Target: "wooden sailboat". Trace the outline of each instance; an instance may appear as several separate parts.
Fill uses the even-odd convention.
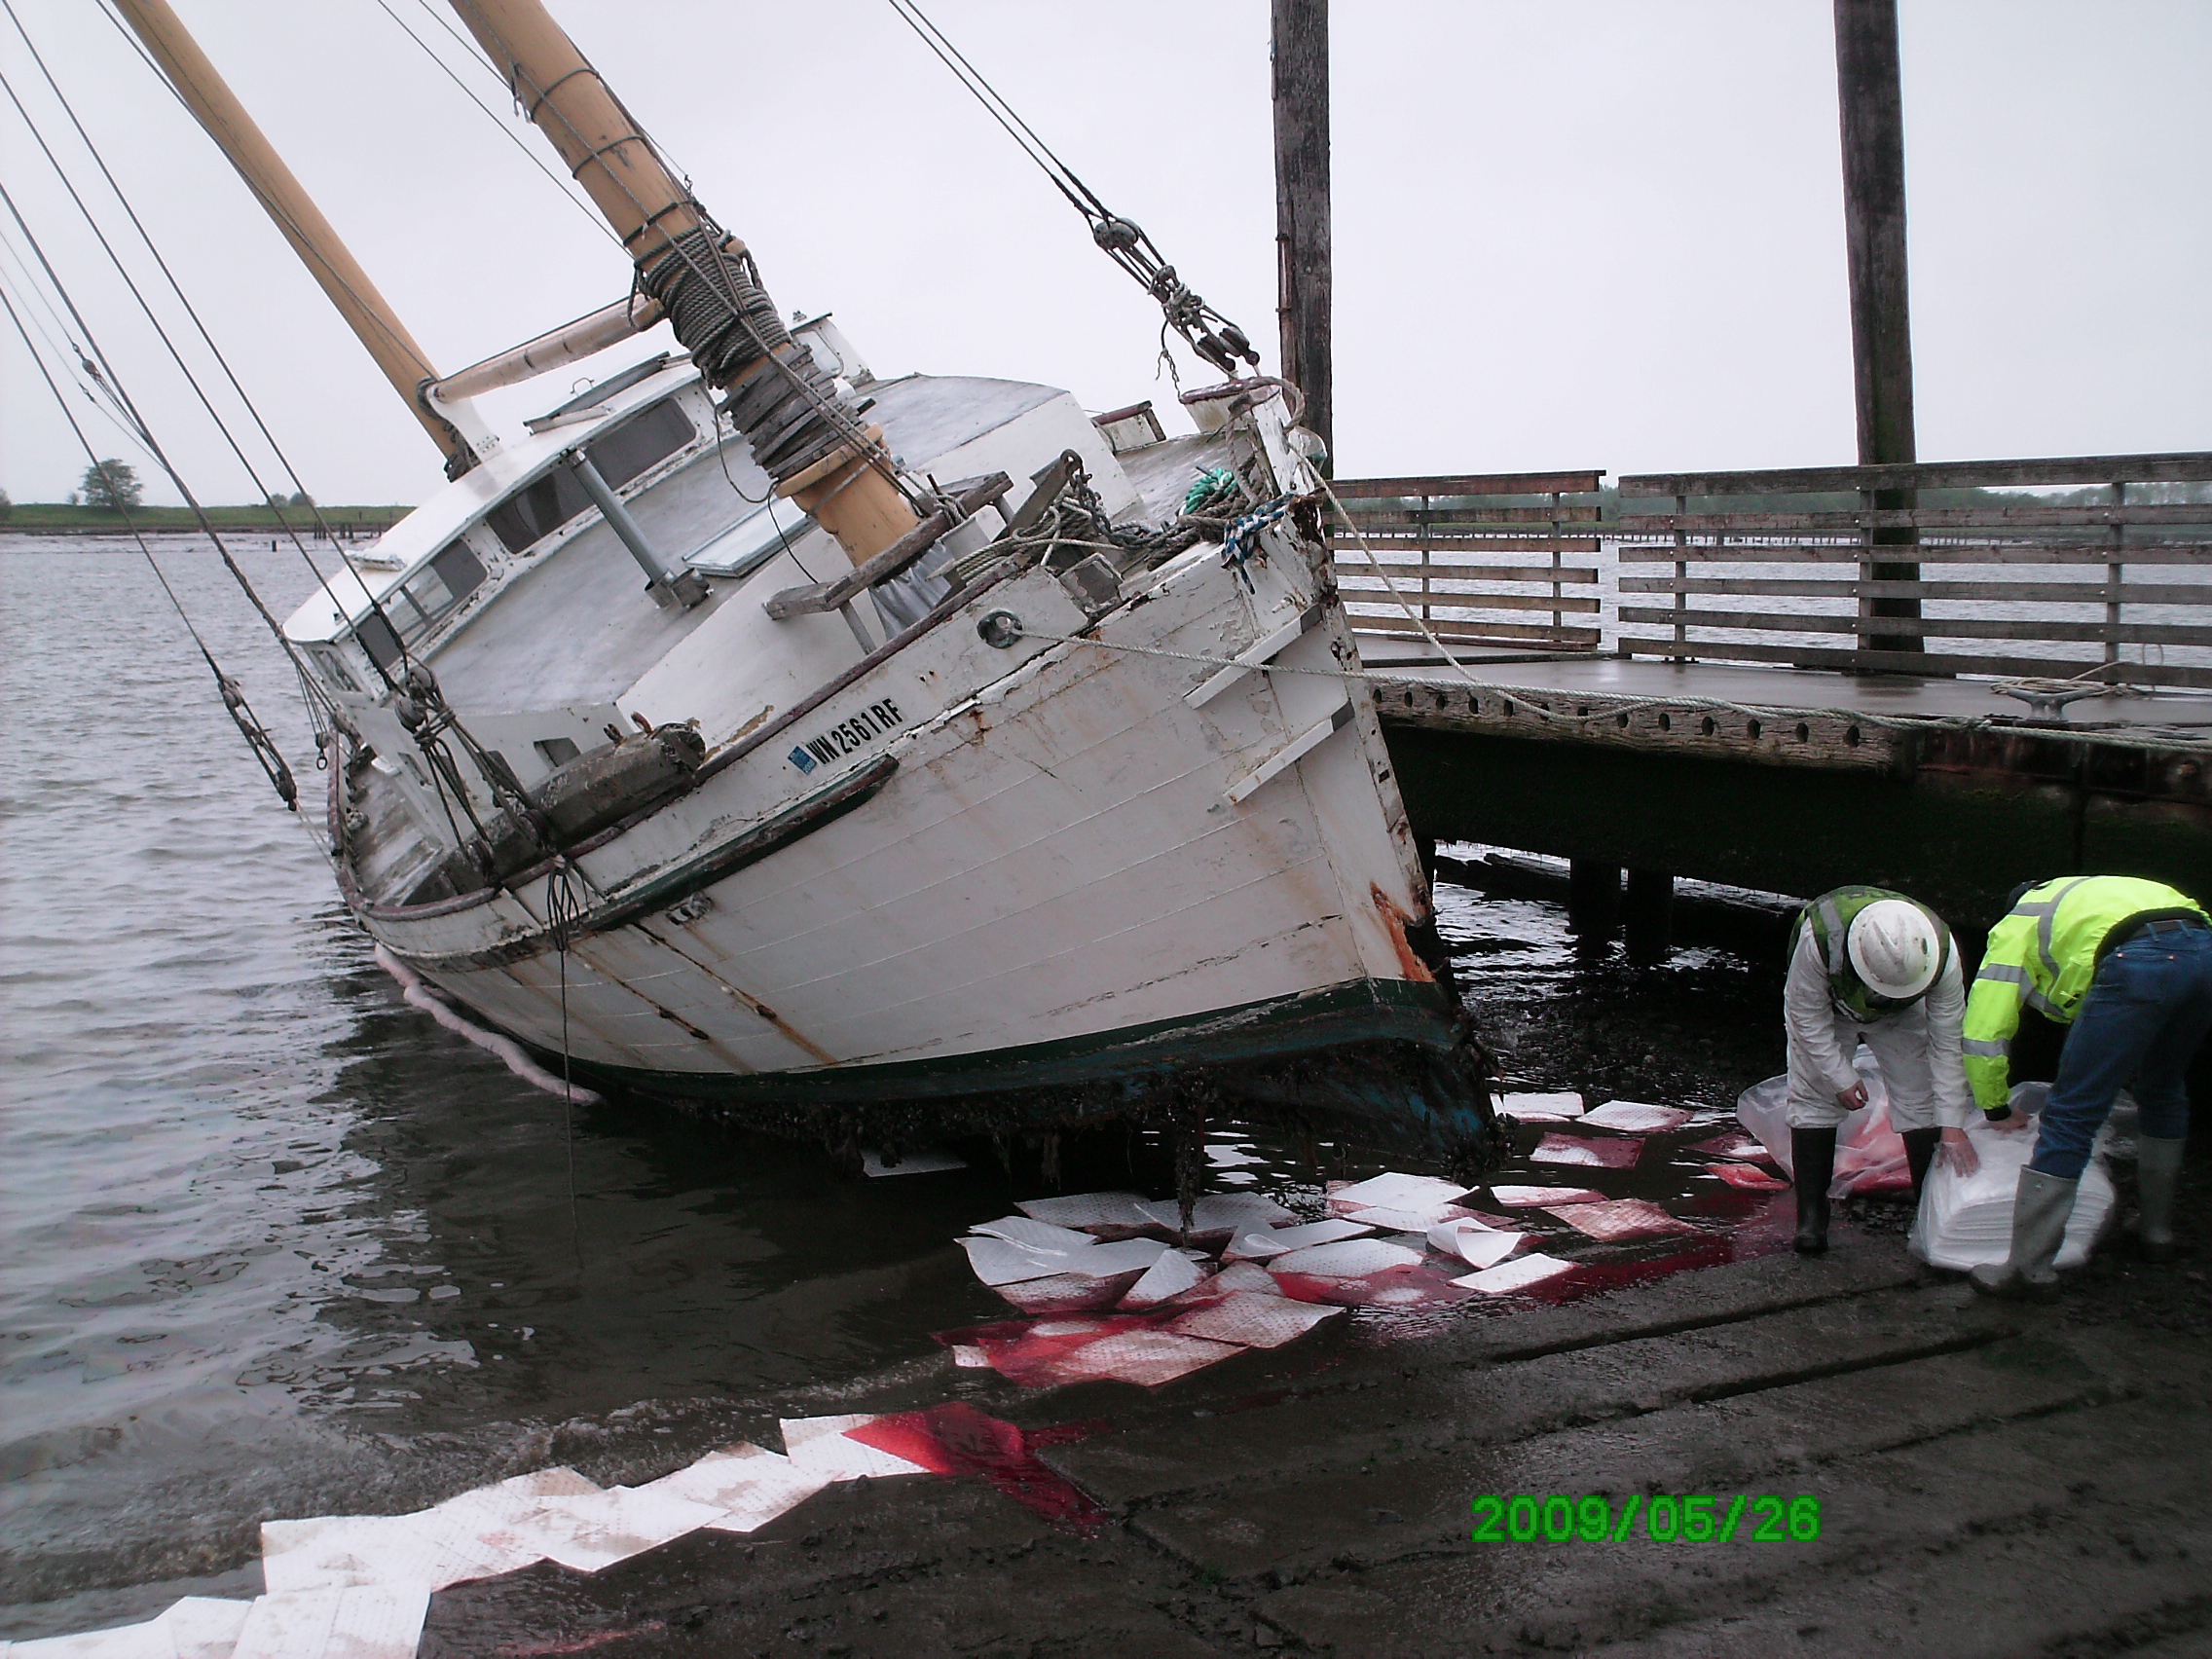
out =
[[[447,454],[450,482],[382,539],[375,562],[304,603],[285,627],[340,708],[327,807],[331,857],[347,904],[385,950],[476,1014],[594,1080],[722,1104],[751,1122],[855,1144],[1145,1113],[1195,1085],[1376,1141],[1478,1160],[1490,1126],[1483,1066],[1446,978],[1423,876],[1330,566],[1293,388],[1250,375],[1198,396],[1200,436],[1131,445],[1051,387],[940,375],[876,380],[831,321],[786,325],[744,244],[712,221],[536,0],[455,0],[457,12],[634,257],[633,299],[453,376],[437,376],[161,0],[117,3]],[[676,346],[500,436],[469,400],[667,321]],[[1186,502],[1206,468],[1211,501]]]

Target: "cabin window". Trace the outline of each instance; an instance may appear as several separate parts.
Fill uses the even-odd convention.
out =
[[[452,595],[455,603],[466,599],[485,579],[486,570],[465,542],[457,540],[432,557],[430,566]]]
[[[397,623],[400,639],[412,643],[473,593],[486,577],[485,568],[465,543],[458,540],[431,557],[426,566],[384,598],[384,609]]]
[[[697,432],[673,396],[655,403],[585,447],[591,461],[611,487],[619,489],[694,441]],[[590,505],[589,498],[566,464],[556,467],[493,509],[485,520],[509,552],[520,554],[572,520]]]
[[[652,405],[587,447],[594,463],[612,487],[620,488],[691,442],[696,434],[692,424],[673,396]]]
[[[565,466],[558,467],[507,498],[487,515],[486,522],[510,553],[521,554],[570,521],[591,503],[581,486]]]
[[[577,744],[565,736],[535,741],[534,748],[548,766],[556,769],[578,756],[580,752]]]
[[[354,629],[356,637],[380,668],[389,670],[402,658],[403,648],[399,638],[382,614],[372,613],[358,620]]]
[[[348,669],[341,654],[335,647],[318,646],[311,648],[311,654],[328,680],[343,690],[358,695],[361,689]]]

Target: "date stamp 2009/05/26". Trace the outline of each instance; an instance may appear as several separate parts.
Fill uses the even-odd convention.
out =
[[[1745,1494],[1653,1495],[1632,1493],[1617,1503],[1604,1495],[1484,1495],[1474,1498],[1472,1542],[1626,1542],[1634,1538],[1661,1542],[1813,1542],[1821,1536],[1821,1509],[1818,1497]]]

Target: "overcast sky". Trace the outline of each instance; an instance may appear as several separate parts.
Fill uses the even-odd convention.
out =
[[[1339,474],[1602,467],[1618,472],[1850,462],[1855,460],[1830,6],[1826,0],[1336,0],[1333,33]],[[2202,0],[1902,0],[1902,46],[1919,447],[1924,460],[2212,448],[2212,5]],[[877,372],[976,373],[1061,384],[1094,410],[1173,392],[1154,376],[1158,309],[1090,245],[1082,223],[880,0],[552,0],[554,11],[726,226],[747,239],[783,309],[831,310]],[[619,296],[629,276],[621,254],[371,0],[174,0],[189,25],[442,370],[455,368]],[[1144,225],[1192,284],[1273,353],[1273,223],[1266,0],[928,0],[932,16],[1106,201]],[[89,0],[12,2],[313,494],[326,502],[414,502],[438,484],[437,455],[214,150]],[[11,109],[0,108],[4,178],[197,493],[215,501],[252,496]],[[17,500],[60,498],[84,464],[17,341],[0,336],[0,481]],[[14,32],[0,20],[0,65],[113,234],[129,234]],[[541,157],[550,153],[420,0],[387,0]],[[562,376],[505,394],[510,422],[567,396]],[[0,278],[20,301],[23,248],[11,224],[0,237]],[[132,453],[93,415],[102,454]]]

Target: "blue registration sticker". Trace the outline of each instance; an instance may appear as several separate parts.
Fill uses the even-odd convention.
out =
[[[790,752],[789,758],[803,774],[811,773],[816,768],[818,763],[815,757],[802,747],[797,747]]]

